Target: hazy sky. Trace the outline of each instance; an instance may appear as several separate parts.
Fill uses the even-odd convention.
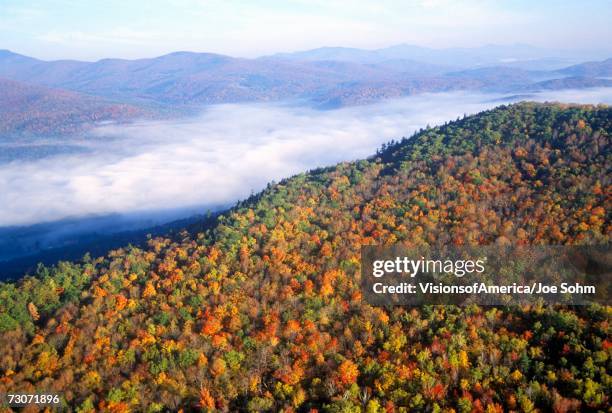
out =
[[[403,43],[434,47],[477,46],[492,43],[504,44],[524,43],[551,48],[586,48],[612,50],[612,0],[578,0],[574,1],[538,0],[262,0],[17,0],[0,0],[0,47],[44,59],[69,58],[93,60],[105,57],[135,58],[153,56],[176,50],[203,51],[250,57],[282,51],[292,51],[323,46],[342,46],[374,48]]]

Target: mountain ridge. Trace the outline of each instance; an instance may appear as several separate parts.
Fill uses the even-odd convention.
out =
[[[269,56],[255,59],[237,58],[212,53],[176,52],[153,58],[139,59],[103,59],[93,62],[62,60],[47,62],[6,51],[0,52],[0,77],[19,82],[93,96],[117,104],[122,104],[156,114],[173,113],[179,116],[196,112],[207,105],[224,103],[267,102],[290,100],[299,101],[319,109],[331,109],[346,106],[369,104],[382,100],[426,93],[457,91],[476,91],[484,93],[520,94],[524,91],[578,89],[610,86],[610,79],[601,78],[612,73],[610,66],[611,59],[567,67],[561,70],[529,70],[516,66],[496,65],[479,67],[473,56],[465,56],[473,65],[463,69],[433,62],[426,63],[403,56],[401,51],[412,46],[397,46],[381,60],[296,60]],[[43,114],[42,120],[36,118],[40,112],[28,112],[28,106],[12,109],[23,112],[25,129],[37,128],[47,115],[55,118],[57,114]],[[9,105],[5,98],[0,104]],[[78,112],[81,108],[75,107],[71,111]],[[7,129],[5,133],[19,132]]]
[[[588,63],[591,71],[586,73],[583,65],[569,66],[564,69],[554,71],[530,70],[505,66],[500,62],[490,62],[498,64],[481,67],[476,63],[459,71],[451,65],[443,65],[395,55],[391,55],[380,61],[348,60],[328,58],[303,61],[296,59],[286,59],[270,56],[254,59],[238,58],[212,53],[175,52],[152,58],[138,59],[103,59],[93,62],[61,60],[47,62],[6,51],[0,57],[0,76],[14,80],[38,83],[45,86],[62,88],[107,97],[120,97],[124,99],[151,99],[175,103],[220,102],[303,97],[319,90],[324,91],[350,81],[380,81],[401,83],[412,78],[420,77],[422,82],[433,76],[460,73],[471,76],[470,80],[478,80],[478,76],[485,69],[490,72],[497,69],[498,84],[506,73],[515,77],[523,73],[525,82],[533,81],[527,75],[557,77],[564,75],[585,76],[589,73],[610,74],[610,69],[606,67],[611,60]],[[197,97],[204,92],[211,95],[204,100]],[[185,96],[179,98],[173,90]],[[224,95],[215,97],[215,92]],[[189,88],[197,88],[189,92]]]

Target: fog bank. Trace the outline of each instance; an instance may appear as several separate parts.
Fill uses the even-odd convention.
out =
[[[209,107],[199,116],[187,120],[137,123],[126,126],[108,125],[97,128],[84,145],[85,151],[60,154],[33,160],[16,160],[0,164],[0,226],[22,225],[88,215],[158,210],[232,203],[262,189],[270,180],[278,180],[309,169],[370,156],[382,143],[409,135],[428,124],[432,126],[489,108],[514,99],[529,100],[553,100],[584,103],[612,103],[612,88],[575,91],[549,92],[517,97],[468,93],[433,94],[410,97],[371,105],[327,111],[319,111],[294,105],[254,104],[217,105]]]

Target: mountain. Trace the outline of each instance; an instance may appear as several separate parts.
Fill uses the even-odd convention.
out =
[[[451,70],[461,68],[465,69],[483,66],[491,66],[508,65],[525,69],[542,70],[552,70],[561,68],[577,62],[584,58],[581,53],[569,53],[565,51],[555,51],[538,48],[527,45],[489,45],[473,48],[455,48],[435,49],[405,44],[401,44],[385,48],[369,50],[343,47],[326,47],[291,53],[281,53],[273,56],[285,60],[306,61],[334,60],[358,63],[382,63],[399,59],[447,68]]]
[[[510,83],[515,84],[523,84],[528,83],[538,76],[542,76],[541,72],[501,66],[497,66],[493,67],[487,67],[446,73],[446,76],[457,78],[465,78],[478,79],[489,82],[500,84],[506,84]]]
[[[431,76],[443,74],[453,69],[453,67],[425,63],[408,59],[391,59],[371,62],[366,59],[363,61],[353,61],[340,59],[319,60],[315,59],[300,63],[316,67],[325,67],[332,68],[341,73],[351,73],[354,75],[359,73],[358,79],[368,79],[365,75],[369,75],[378,78],[389,78],[395,76]],[[265,58],[259,60],[267,60],[278,61],[278,57]]]
[[[599,78],[594,76],[584,75],[569,76],[565,74],[573,72],[580,72],[580,70],[572,70],[562,71],[564,75],[563,77],[554,76],[553,72],[541,71],[531,71],[510,67],[485,67],[487,68],[476,69],[447,73],[445,77],[460,79],[471,79],[479,82],[478,89],[491,92],[510,92],[531,91],[577,89],[582,89],[600,87],[612,87],[612,79]],[[602,61],[600,67],[605,67]]]
[[[50,86],[55,85],[65,79],[70,77],[72,73],[80,68],[88,66],[88,62],[69,60],[44,61],[15,53],[8,50],[0,50],[0,77],[27,82],[39,83]]]
[[[357,105],[370,104],[378,101],[431,92],[449,92],[463,90],[481,90],[486,84],[477,79],[469,78],[458,79],[443,76],[438,77],[410,78],[399,80],[361,81],[343,83],[314,94],[310,99],[318,108],[329,109]]]
[[[322,87],[327,84],[359,78],[361,70],[349,68],[336,69],[319,65],[302,65],[265,60],[243,59],[207,53],[178,52],[150,59],[125,60],[121,59],[104,59],[93,63],[60,61],[45,62],[5,52],[0,57],[0,75],[14,80],[31,82],[50,87],[56,87],[136,103],[155,101],[171,105],[221,103],[244,101],[275,100],[299,96],[307,91]],[[372,75],[372,69],[362,68],[369,70],[368,76]]]
[[[312,96],[311,100],[323,108],[333,108],[371,103],[382,100],[431,92],[449,92],[466,90],[479,91],[485,93],[518,93],[528,91],[559,90],[566,89],[581,89],[595,87],[607,87],[612,86],[611,80],[586,77],[559,77],[551,72],[527,70],[514,67],[497,66],[448,72],[440,75],[419,76],[401,75],[389,79],[348,82],[326,89]]]
[[[550,90],[579,89],[601,87],[612,87],[612,79],[606,79],[578,76],[569,77],[558,79],[552,79],[538,82],[525,86],[523,90],[533,91]]]
[[[542,50],[525,46],[490,46],[473,49],[429,49],[405,45],[369,51],[347,48],[326,48],[254,59],[245,59],[207,53],[177,52],[154,58],[130,60],[120,59],[104,59],[96,62],[58,61],[47,62],[5,51],[0,52],[0,77],[47,87],[63,89],[137,106],[164,106],[178,112],[194,110],[206,104],[297,99],[325,108],[367,103],[380,99],[404,96],[417,93],[465,90],[520,92],[539,82],[566,77],[572,73],[603,74],[609,61],[588,64],[591,69],[576,65],[560,71],[526,70],[517,62],[544,54]],[[589,87],[603,83],[591,80],[549,82],[544,88]]]
[[[0,136],[6,137],[15,136],[49,136],[70,134],[81,131],[99,122],[111,121],[122,122],[152,115],[148,110],[127,104],[110,102],[100,98],[64,90],[48,88],[0,78]]]
[[[413,137],[386,145],[372,158],[300,174],[273,185],[221,215],[211,228],[150,239],[146,248],[124,247],[99,258],[45,268],[15,284],[0,284],[0,347],[4,349],[0,366],[0,393],[46,391],[60,394],[65,410],[96,411],[147,411],[214,409],[221,411],[495,411],[605,411],[609,404],[610,306],[567,307],[547,305],[496,307],[463,306],[373,307],[364,302],[360,289],[360,252],[362,245],[401,243],[405,245],[528,244],[607,244],[610,240],[610,180],[612,108],[603,106],[576,106],[526,103],[502,107],[417,133]]]
[[[576,65],[568,67],[559,71],[561,73],[570,76],[593,77],[612,77],[612,58],[599,62],[589,62]]]

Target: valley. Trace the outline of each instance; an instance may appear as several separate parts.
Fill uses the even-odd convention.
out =
[[[160,235],[157,226],[204,215],[209,211],[220,211],[265,188],[268,183],[308,170],[366,157],[383,144],[419,130],[505,103],[527,99],[612,103],[612,89],[597,88],[517,95],[459,92],[419,95],[370,104],[323,111],[306,107],[301,102],[257,103],[209,106],[198,114],[167,119],[140,119],[101,124],[67,136],[5,138],[0,144],[0,184],[5,202],[0,203],[0,276],[12,278],[35,269],[38,260],[50,265],[61,259],[77,259],[87,252],[103,254],[113,247],[129,243],[142,244],[148,231]],[[44,194],[44,205],[37,201]]]

